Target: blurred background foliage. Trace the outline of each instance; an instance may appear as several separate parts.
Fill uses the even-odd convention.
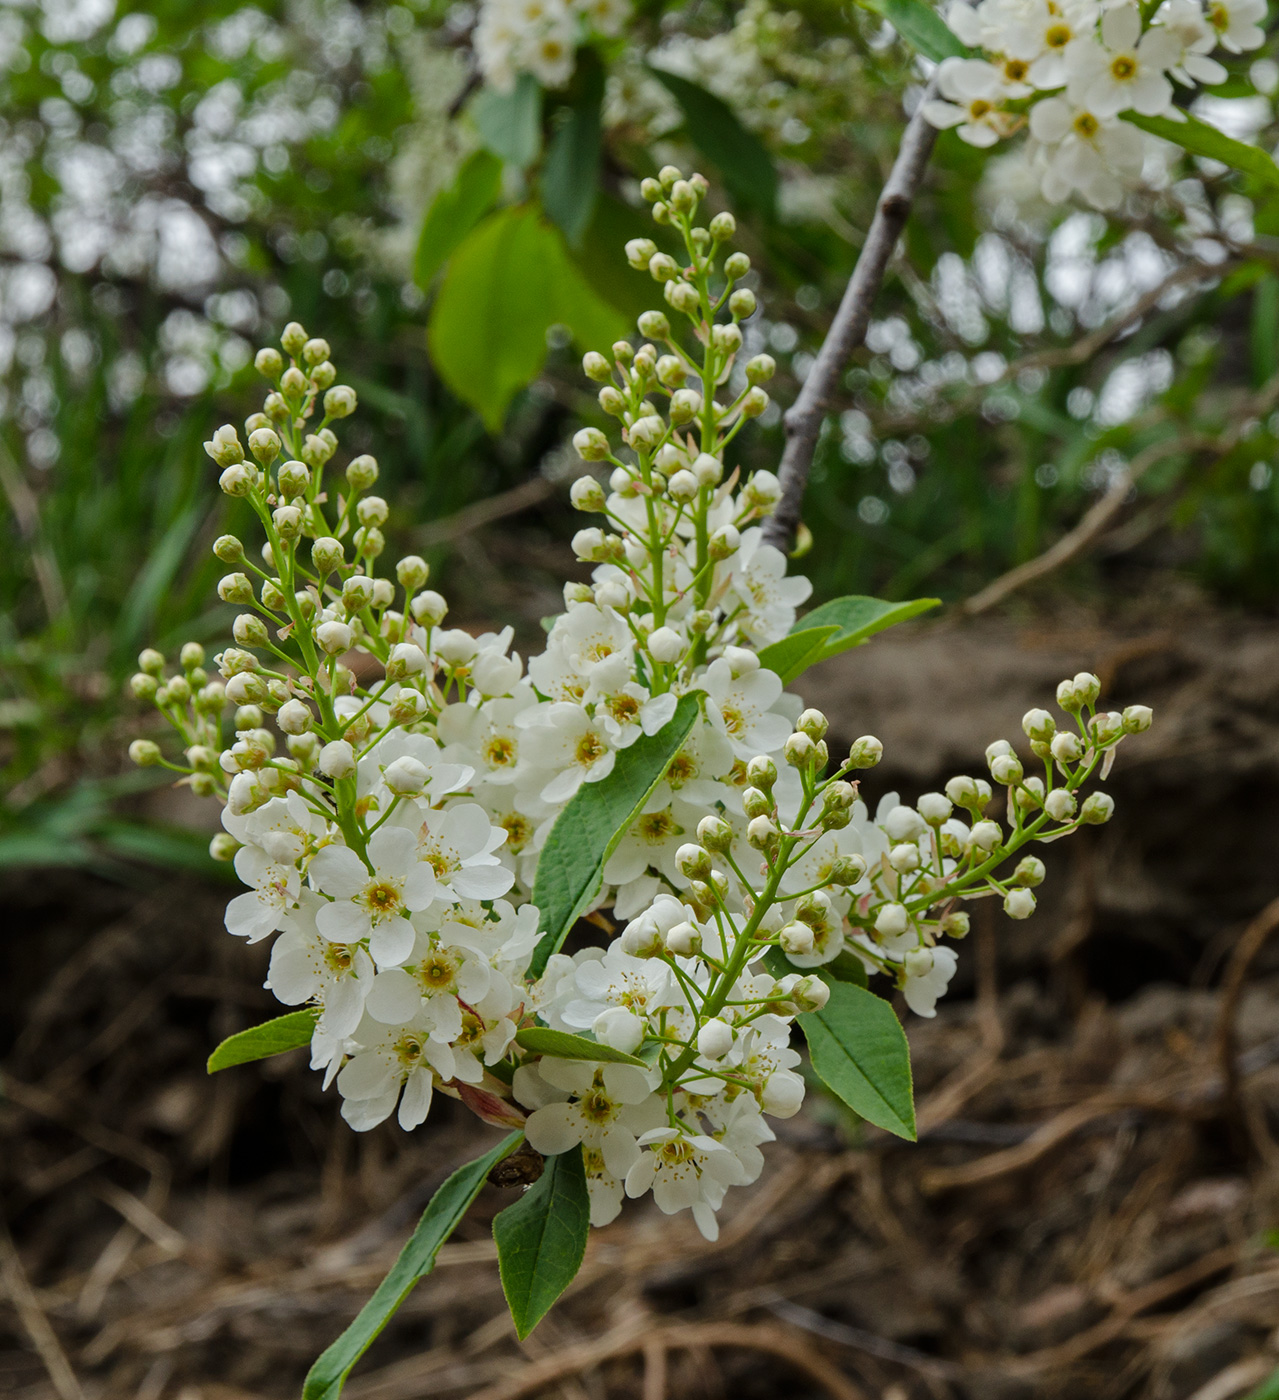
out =
[[[622,260],[624,239],[651,232],[637,182],[668,161],[704,169],[738,217],[761,301],[747,344],[777,357],[776,403],[739,445],[743,466],[776,465],[781,413],[806,373],[847,278],[924,70],[877,9],[835,2],[635,4],[620,34],[583,43],[567,81],[550,91],[526,74],[508,94],[484,86],[471,53],[475,8],[437,3],[43,0],[0,8],[0,529],[0,861],[201,860],[190,842],[114,816],[120,753],[139,720],[121,692],[141,644],[218,639],[227,619],[210,601],[220,568],[207,547],[230,517],[201,444],[212,428],[257,406],[251,352],[293,318],[331,341],[340,376],[359,390],[362,408],[343,445],[380,458],[394,546],[427,551],[461,622],[509,615],[532,645],[568,563],[570,431],[601,416],[577,366],[580,350],[604,345],[661,296]],[[1017,150],[986,156],[943,134],[928,184],[818,453],[807,503],[817,597],[857,592],[960,600],[1045,550],[1116,489],[1121,508],[1053,586],[1085,600],[1208,596],[1227,606],[1273,607],[1279,581],[1276,377],[1279,363],[1279,210],[1233,171],[1168,149],[1146,172],[1148,189],[1110,216],[1042,204]],[[1230,133],[1273,149],[1278,70],[1270,44],[1195,109]]]

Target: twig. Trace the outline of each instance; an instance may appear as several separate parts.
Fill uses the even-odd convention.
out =
[[[546,500],[553,494],[554,486],[543,477],[537,476],[515,487],[466,507],[452,515],[426,525],[417,533],[416,542],[419,547],[426,548],[455,540],[500,519],[519,513]]]
[[[0,1281],[47,1372],[60,1400],[85,1400],[79,1382],[57,1337],[30,1284],[7,1226],[0,1222]]]
[[[20,533],[30,552],[32,567],[48,619],[54,623],[67,610],[67,598],[55,558],[43,535],[37,499],[5,444],[0,441],[0,485],[12,511]]]
[[[797,399],[784,415],[785,446],[779,468],[781,495],[774,513],[764,523],[764,541],[788,551],[798,526],[803,498],[820,430],[851,354],[864,340],[873,307],[889,262],[918,192],[937,132],[923,114],[935,91],[935,77],[929,84],[906,127],[894,165],[880,195],[872,221],[838,310]]]
[[[1216,1037],[1216,1050],[1223,1081],[1224,1108],[1228,1117],[1239,1119],[1241,1072],[1237,1044],[1237,1011],[1248,971],[1269,935],[1279,926],[1279,897],[1268,904],[1247,928],[1233,949],[1222,983],[1222,998]]]
[[[925,1375],[952,1380],[962,1373],[962,1368],[944,1360],[862,1329],[826,1317],[820,1313],[784,1298],[779,1297],[768,1306],[781,1319],[814,1334],[881,1359],[908,1367]]]
[[[783,1328],[765,1325],[710,1322],[661,1328],[640,1337],[629,1324],[619,1338],[614,1331],[595,1342],[570,1347],[530,1364],[509,1379],[500,1381],[473,1395],[470,1400],[524,1400],[555,1383],[614,1358],[638,1352],[646,1352],[659,1343],[665,1349],[687,1349],[701,1347],[734,1347],[765,1352],[791,1364],[837,1400],[867,1400],[866,1393],[798,1336]]]
[[[964,614],[974,616],[988,610],[1025,585],[1047,575],[1079,555],[1103,532],[1125,504],[1133,486],[1148,469],[1164,457],[1216,444],[1198,434],[1168,438],[1152,444],[1137,455],[1125,470],[1121,471],[1103,496],[1094,503],[1075,526],[1040,555],[1008,571],[960,605]]]

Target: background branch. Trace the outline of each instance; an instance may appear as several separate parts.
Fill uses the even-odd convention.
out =
[[[785,445],[779,469],[782,491],[775,513],[764,522],[764,541],[786,551],[790,548],[799,522],[802,502],[821,426],[833,400],[850,355],[864,340],[873,306],[898,239],[906,223],[936,138],[936,129],[923,117],[924,109],[935,94],[935,82],[931,80],[905,130],[896,160],[880,195],[868,233],[838,309],[812,367],[793,406],[784,415]]]

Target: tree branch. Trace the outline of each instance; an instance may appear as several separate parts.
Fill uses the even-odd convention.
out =
[[[938,132],[923,116],[925,106],[934,95],[934,84],[931,80],[903,134],[902,142],[843,297],[820,350],[796,400],[784,416],[785,445],[779,469],[782,492],[775,511],[764,523],[764,541],[788,551],[800,520],[802,502],[820,430],[852,352],[863,342],[874,304],[889,261],[908,218]]]

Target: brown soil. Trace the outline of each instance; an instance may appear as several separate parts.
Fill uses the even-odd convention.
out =
[[[1279,918],[1279,635],[1260,625],[1209,618],[1162,630],[1017,629],[1001,622],[882,638],[804,680],[843,738],[877,732],[889,757],[865,785],[871,799],[895,784],[908,796],[979,767],[989,739],[1019,736],[1019,715],[1084,665],[1104,676],[1107,703],[1154,703],[1157,729],[1124,745],[1111,785],[1120,806],[1114,823],[1052,849],[1040,915],[1019,926],[986,909],[963,955],[961,978],[935,1021],[910,1020],[923,1140],[914,1146],[856,1126],[819,1094],[780,1131],[762,1182],[730,1199],[717,1245],[643,1204],[593,1236],[585,1267],[570,1292],[523,1346],[506,1320],[487,1223],[512,1196],[492,1187],[350,1381],[350,1400],[544,1396],[661,1400],[819,1396],[988,1400],[1233,1400],[1279,1371],[1279,937],[1266,937]],[[370,1293],[437,1183],[495,1133],[447,1102],[417,1134],[348,1132],[299,1053],[206,1078],[202,1060],[220,1037],[272,1014],[263,950],[246,948],[220,930],[226,891],[141,872],[136,888],[35,871],[6,890],[8,975],[0,984],[0,1183],[9,1233],[0,1233],[0,1394],[20,1400],[239,1400],[297,1395],[306,1368]]]

